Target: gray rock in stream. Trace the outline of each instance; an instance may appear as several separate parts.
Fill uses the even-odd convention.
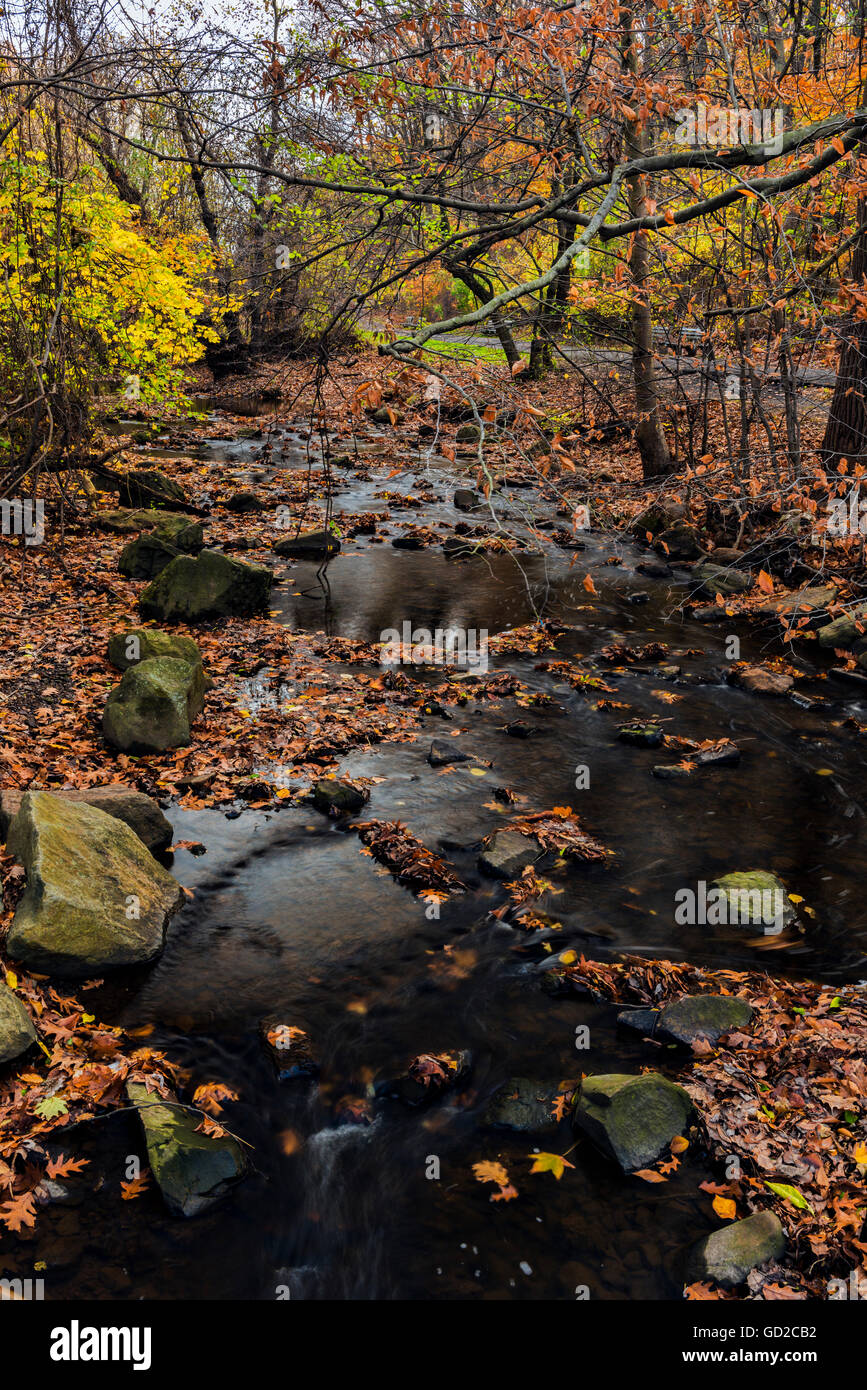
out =
[[[322,778],[313,786],[312,797],[316,809],[325,814],[333,816],[358,814],[369,799],[369,792],[366,788],[333,778]]]
[[[742,1283],[753,1269],[773,1259],[780,1259],[784,1253],[786,1244],[783,1228],[777,1216],[772,1211],[762,1211],[744,1219],[735,1221],[710,1234],[695,1245],[688,1256],[686,1272],[687,1283],[712,1280],[724,1288],[732,1288]]]
[[[753,1016],[753,1008],[747,1001],[733,996],[708,994],[692,996],[685,996],[667,1005],[659,1015],[656,1027],[656,1036],[686,1045],[690,1045],[701,1038],[714,1044],[723,1034],[747,1027]]]
[[[630,1172],[654,1162],[676,1136],[682,1134],[692,1115],[692,1101],[684,1089],[655,1072],[640,1075],[616,1074],[589,1076],[584,1078],[573,1116],[574,1128],[588,1136],[601,1151],[616,1162],[624,1172]]]
[[[4,983],[0,982],[0,1065],[22,1055],[37,1039],[37,1033],[27,1008],[14,992]]]
[[[516,831],[498,830],[493,833],[480,854],[478,864],[481,871],[489,876],[504,879],[511,879],[520,874],[524,868],[536,861],[543,852],[543,847],[536,838]]]
[[[431,744],[427,759],[432,767],[437,768],[468,761],[469,755],[461,750],[453,743],[435,739]]]
[[[89,805],[72,803],[44,792],[27,792],[10,827],[7,849],[26,870],[26,887],[16,909],[7,940],[7,953],[31,969],[46,973],[80,977],[102,973],[106,969],[139,964],[153,959],[162,949],[167,923],[183,902],[183,891],[174,878],[158,863],[126,824]]]
[[[554,1107],[560,1091],[556,1082],[540,1082],[516,1076],[502,1084],[493,1094],[484,1113],[482,1122],[486,1127],[507,1129],[522,1133],[537,1134],[551,1133],[557,1129],[559,1123],[554,1116]]]
[[[302,533],[284,538],[275,544],[273,548],[276,554],[285,557],[293,557],[301,559],[310,559],[325,558],[340,551],[341,543],[338,537],[330,531],[318,530]]]
[[[141,1084],[129,1083],[126,1088],[129,1100],[137,1109],[146,1140],[149,1165],[167,1206],[176,1215],[191,1217],[205,1211],[224,1198],[246,1172],[247,1164],[241,1145],[231,1136],[211,1137],[198,1130],[203,1115],[179,1104],[167,1102]]]

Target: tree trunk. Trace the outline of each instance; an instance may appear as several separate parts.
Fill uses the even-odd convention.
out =
[[[653,329],[650,305],[650,259],[647,233],[640,230],[634,234],[629,263],[634,289],[632,316],[633,340],[633,374],[637,421],[635,439],[640,454],[644,479],[650,479],[673,472],[673,466],[661,421],[653,353]],[[629,178],[628,201],[631,218],[641,218],[649,214],[648,180],[645,174],[635,174]],[[647,151],[647,134],[645,125],[638,119],[626,122],[626,152],[629,159],[641,158]],[[637,77],[639,69],[638,39],[635,32],[633,15],[625,14],[624,67]]]
[[[843,457],[850,463],[867,462],[867,407],[864,402],[867,389],[867,320],[856,319],[853,312],[841,333],[842,339],[835,386],[821,451],[824,467],[834,467]],[[857,224],[862,228],[854,247],[852,259],[852,279],[854,287],[863,292],[867,271],[867,200],[861,199],[857,208]]]

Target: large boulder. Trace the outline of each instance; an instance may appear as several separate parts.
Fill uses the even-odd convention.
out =
[[[688,1046],[702,1038],[714,1044],[724,1033],[747,1027],[753,1015],[752,1006],[745,1000],[733,996],[706,994],[694,996],[685,996],[665,1006],[658,1018],[656,1026],[656,1036]]]
[[[499,830],[493,833],[483,848],[478,860],[479,869],[489,876],[504,879],[511,879],[520,874],[524,868],[536,861],[543,852],[543,847],[535,837],[517,831]]]
[[[202,659],[198,646],[192,638],[182,634],[172,634],[155,629],[136,628],[113,634],[108,643],[108,660],[114,667],[122,672],[143,661],[158,658],[167,658],[202,665]]]
[[[143,963],[152,959],[162,950],[167,922],[183,902],[183,891],[174,878],[158,863],[126,824],[89,805],[75,804],[43,792],[27,792],[9,830],[7,849],[24,867],[27,881],[7,938],[7,953],[35,971],[82,977],[101,973],[106,969]]]
[[[125,546],[118,559],[118,572],[128,578],[139,580],[150,580],[160,573],[179,553],[177,548],[165,540],[155,531],[149,531],[140,535]]]
[[[4,983],[0,983],[0,1065],[21,1055],[37,1040],[37,1034],[27,1008],[14,992]]]
[[[189,662],[162,657],[149,659],[129,668],[109,696],[104,709],[102,727],[107,742],[113,747],[126,752],[155,752],[188,745],[191,741],[191,723],[203,708],[205,679],[202,667]]]
[[[324,558],[338,552],[341,547],[340,539],[330,531],[316,530],[284,538],[275,544],[273,548],[278,555],[285,557],[308,558]]]
[[[587,1135],[598,1148],[627,1172],[642,1168],[656,1160],[669,1144],[688,1125],[692,1112],[692,1102],[684,1089],[656,1073],[646,1073],[641,1075],[615,1074],[589,1076],[584,1078],[573,1116],[574,1127]]]
[[[173,832],[171,824],[154,801],[144,794],[124,785],[114,784],[83,789],[58,790],[51,793],[66,801],[93,806],[128,825],[152,854],[166,848],[172,843]],[[8,789],[0,793],[0,840],[6,839],[10,823],[19,810],[24,793],[16,789]]]
[[[222,1199],[244,1175],[247,1166],[241,1145],[230,1135],[211,1137],[199,1130],[203,1115],[179,1103],[166,1100],[137,1083],[127,1083],[128,1099],[137,1109],[146,1140],[149,1165],[167,1206],[176,1215],[191,1217],[203,1212]]]
[[[688,1257],[686,1275],[688,1283],[713,1281],[724,1288],[732,1288],[742,1283],[753,1269],[771,1260],[780,1260],[785,1250],[785,1234],[778,1218],[772,1211],[762,1211],[744,1219],[735,1221],[705,1237],[693,1247]]]
[[[214,618],[251,615],[262,610],[267,604],[273,577],[271,571],[263,566],[246,564],[213,550],[204,550],[198,557],[178,556],[144,590],[139,599],[139,609],[145,619],[173,622],[193,622]]]
[[[187,500],[182,487],[177,482],[158,470],[132,470],[124,475],[119,490],[119,499],[121,506],[137,508],[156,505],[169,507],[179,502],[185,505]]]

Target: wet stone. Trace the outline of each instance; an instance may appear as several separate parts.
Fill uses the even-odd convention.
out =
[[[487,1127],[504,1129],[531,1134],[549,1134],[556,1130],[559,1122],[555,1119],[554,1110],[560,1091],[557,1083],[536,1081],[519,1076],[508,1080],[497,1089],[485,1110],[482,1123]]]
[[[432,767],[440,767],[468,761],[469,755],[453,744],[442,740],[433,740],[427,759]]]

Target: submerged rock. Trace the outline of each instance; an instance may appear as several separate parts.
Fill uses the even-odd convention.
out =
[[[771,1260],[779,1260],[785,1252],[786,1243],[784,1231],[778,1217],[772,1211],[763,1211],[741,1220],[737,1220],[705,1237],[695,1245],[688,1256],[686,1276],[688,1283],[711,1280],[725,1288],[732,1288],[743,1282],[751,1270]]]
[[[185,746],[191,742],[191,723],[203,709],[205,677],[201,666],[165,657],[148,659],[128,668],[119,684],[109,695],[103,714],[102,729],[107,742],[113,747],[126,752],[152,752]]]
[[[355,814],[361,811],[369,798],[369,791],[365,788],[357,786],[348,781],[341,781],[335,778],[322,778],[314,785],[312,793],[313,802],[318,810],[328,815]]]
[[[377,1082],[375,1088],[377,1096],[397,1100],[404,1104],[415,1107],[431,1103],[446,1091],[462,1085],[468,1079],[473,1058],[468,1050],[436,1054],[422,1054],[414,1058],[404,1073],[397,1077]]]
[[[554,1108],[560,1092],[556,1083],[535,1081],[527,1078],[515,1077],[502,1084],[493,1094],[484,1112],[482,1123],[487,1127],[502,1128],[524,1133],[550,1133],[557,1129],[559,1121],[555,1118]]]
[[[29,1013],[21,999],[4,983],[0,982],[0,1065],[21,1055],[37,1040],[37,1033]]]
[[[700,1039],[715,1043],[723,1034],[746,1027],[752,1018],[754,1010],[747,1001],[733,996],[707,994],[694,996],[685,996],[665,1006],[659,1015],[656,1027],[656,1035],[688,1046]]]
[[[178,556],[144,590],[139,599],[139,608],[143,618],[172,622],[195,622],[210,618],[249,616],[262,610],[267,603],[273,578],[271,571],[263,566],[246,564],[213,550],[204,550],[198,557]]]
[[[57,790],[50,793],[63,800],[92,806],[128,825],[151,853],[167,848],[172,842],[173,832],[171,824],[154,801],[144,794],[124,785],[114,784],[84,789]],[[10,823],[19,810],[24,793],[16,789],[8,789],[0,793],[0,838],[5,840]]]
[[[137,1109],[146,1140],[149,1165],[167,1206],[173,1213],[185,1217],[195,1216],[219,1202],[245,1174],[247,1165],[240,1143],[231,1136],[212,1137],[198,1130],[203,1115],[175,1102],[169,1102],[137,1083],[129,1083],[126,1089],[129,1100]]]
[[[333,532],[325,530],[315,530],[284,538],[276,543],[273,548],[276,554],[286,557],[309,558],[323,558],[339,552],[341,548],[341,542]]]
[[[108,660],[117,669],[123,672],[142,661],[163,657],[195,664],[202,665],[201,652],[193,639],[183,634],[172,634],[155,629],[137,628],[113,634],[108,643]]]
[[[7,938],[7,953],[37,971],[73,976],[95,975],[106,969],[137,964],[153,959],[162,949],[167,923],[183,902],[183,891],[174,878],[156,861],[127,824],[89,805],[71,803],[44,792],[27,792],[9,830],[7,849],[25,868],[27,881]]]
[[[479,868],[483,873],[496,878],[510,879],[519,875],[523,869],[537,860],[543,852],[543,847],[536,838],[517,831],[499,830],[493,833],[481,852],[478,862]]]
[[[275,1019],[264,1020],[260,1026],[264,1040],[277,1070],[279,1081],[296,1080],[310,1080],[319,1075],[320,1067],[314,1055],[307,1033],[302,1029]]]
[[[671,1142],[688,1125],[693,1109],[690,1098],[684,1089],[655,1072],[640,1075],[616,1074],[589,1076],[584,1078],[573,1115],[574,1128],[586,1134],[601,1151],[618,1163],[624,1172],[631,1172],[655,1161]]]
[[[434,739],[431,744],[427,759],[432,767],[440,767],[468,761],[469,755],[461,750],[456,746],[445,741]]]
[[[660,746],[663,740],[663,732],[660,726],[650,723],[645,724],[630,724],[621,726],[618,731],[618,739],[631,745],[655,748]]]
[[[725,894],[724,921],[729,924],[763,928],[768,935],[771,926],[776,934],[796,922],[796,915],[783,882],[769,871],[739,871],[727,874],[713,881],[711,887]]]

